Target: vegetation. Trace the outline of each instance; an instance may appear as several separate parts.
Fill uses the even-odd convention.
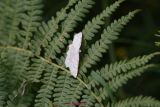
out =
[[[86,23],[82,29],[78,30],[83,32],[83,40],[78,77],[74,78],[70,75],[69,70],[65,67],[64,62],[68,46],[74,35],[77,31],[75,29],[80,26],[89,12],[96,2],[96,0],[69,0],[69,3],[47,22],[42,19],[43,0],[1,0],[0,3],[0,107],[66,107],[70,106],[77,107],[75,106],[94,107],[160,107],[160,102],[153,98],[145,96],[135,96],[125,99],[120,99],[116,94],[119,89],[131,79],[140,75],[151,68],[156,67],[157,65],[149,62],[153,57],[160,54],[159,52],[151,53],[152,54],[131,58],[133,59],[119,61],[109,64],[107,63],[101,68],[98,63],[103,59],[105,53],[107,53],[110,46],[114,40],[118,39],[119,34],[122,30],[135,15],[140,10],[135,10],[113,21],[104,28],[105,23],[105,19],[110,17],[111,15],[119,6],[124,0],[120,0],[107,7],[101,13],[94,17]],[[100,37],[96,36],[100,33]]]

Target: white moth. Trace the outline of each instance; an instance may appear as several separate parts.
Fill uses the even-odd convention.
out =
[[[82,32],[79,33],[74,35],[74,38],[72,44],[69,45],[69,50],[67,51],[67,55],[65,60],[65,64],[67,68],[68,66],[71,74],[72,75],[76,78],[78,73],[79,62],[79,58],[80,48],[82,40]]]

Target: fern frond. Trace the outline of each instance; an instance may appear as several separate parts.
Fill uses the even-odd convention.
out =
[[[154,35],[157,36],[159,37],[160,36],[160,32],[159,30],[157,34]]]
[[[7,6],[6,0],[1,0],[0,3],[0,15],[1,13],[0,18],[0,26],[1,24],[0,29],[1,33],[0,31],[1,34],[3,29],[2,28],[2,26],[4,26],[5,12],[3,11],[7,11],[6,8],[6,4]]]
[[[105,53],[109,47],[109,44],[111,44],[113,40],[117,39],[119,34],[119,33],[123,28],[129,21],[130,20],[131,20],[138,11],[136,10],[132,12],[131,12],[127,15],[126,16],[122,16],[120,19],[116,20],[112,23],[111,24],[111,25],[107,27],[107,30],[104,30],[102,36],[101,34],[101,39],[91,46],[91,48],[89,48],[87,54],[85,54],[82,64],[80,67],[80,71],[82,71],[79,73],[83,74],[81,73],[83,72],[87,72],[87,68],[89,68],[94,65],[99,61],[100,61],[101,56],[102,58],[102,53]]]
[[[56,13],[56,19],[59,24],[60,22],[65,20],[68,16],[67,14],[68,12],[67,11],[71,9],[72,9],[72,7],[79,1],[77,0],[69,0],[67,6],[64,7],[66,8],[62,8],[59,12]]]
[[[85,27],[82,32],[83,32],[84,38],[84,40],[88,40],[86,41],[91,40],[92,40],[92,39],[101,27],[101,26],[105,24],[105,23],[104,19],[108,17],[110,17],[111,14],[119,7],[120,3],[121,3],[125,0],[120,0],[118,1],[117,1],[109,7],[108,7],[100,14],[95,17],[85,25]]]
[[[28,58],[31,56],[29,54],[24,52],[22,53],[16,52],[18,51],[11,50],[8,48],[1,50],[2,48],[0,49],[1,51],[1,55],[2,53],[4,58],[5,56],[5,59],[3,63],[6,68],[4,70],[2,66],[3,74],[5,73],[4,78],[2,78],[6,81],[2,83],[5,84],[5,89],[5,93],[1,92],[3,93],[0,94],[6,94],[7,96],[5,96],[6,99],[4,100],[8,100],[7,99],[7,97],[13,96],[11,97],[16,99],[16,98],[18,94],[23,93],[23,90],[18,90],[21,86],[21,82],[26,79],[27,79],[27,76],[26,76],[28,69],[29,62]],[[10,105],[11,102],[12,104],[11,98],[7,103],[10,103],[6,105],[8,105],[8,107],[14,107],[12,106],[11,105],[13,104]],[[4,97],[4,96],[1,95],[1,97]],[[3,88],[3,86],[0,87]],[[19,106],[14,106],[16,107],[17,107]],[[19,99],[21,99],[20,97]],[[1,101],[3,101],[2,99]],[[27,102],[27,99],[26,100]]]
[[[29,62],[29,58],[33,55],[29,54],[27,53],[29,52],[20,52],[16,50],[13,50],[8,47],[9,48],[2,48],[1,46],[0,50],[1,56],[2,54],[5,59],[3,63],[7,66],[6,67],[8,66],[8,69],[6,77],[7,77],[8,83],[6,83],[10,86],[9,90],[12,91],[16,89],[20,84],[23,80],[27,79],[27,76],[26,75],[28,70]]]
[[[109,80],[115,77],[120,74],[125,73],[126,73],[130,70],[135,69],[148,63],[155,55],[159,55],[160,53],[158,52],[153,53],[148,55],[145,55],[141,57],[139,56],[140,57],[135,57],[129,60],[125,60],[121,61],[108,65],[107,65],[103,68],[102,68],[100,72],[102,77],[104,77],[104,79]]]
[[[158,107],[160,102],[149,97],[136,97],[117,102],[115,99],[115,93],[122,85],[126,84],[128,80],[140,75],[150,68],[155,67],[155,64],[147,64],[155,55],[159,55],[160,53],[158,52],[152,54],[134,58],[130,60],[126,60],[107,65],[103,68],[99,70],[93,71],[94,66],[98,63],[109,48],[109,44],[113,41],[117,39],[120,32],[123,28],[134,16],[139,11],[137,10],[133,11],[122,17],[117,20],[115,20],[102,32],[100,40],[99,39],[89,47],[86,48],[87,51],[82,54],[80,65],[79,73],[78,77],[74,78],[70,75],[70,71],[65,68],[64,63],[66,53],[64,52],[78,24],[83,21],[83,19],[87,14],[96,1],[92,0],[70,0],[66,6],[56,13],[56,16],[51,18],[51,20],[42,22],[42,9],[43,5],[42,0],[0,0],[0,66],[0,107],[52,107],[67,107],[71,106],[76,107],[76,106],[95,107],[138,107],[140,106],[151,107],[149,106]],[[124,0],[119,0],[105,9],[105,10],[87,23],[82,31],[84,36],[84,41],[91,41],[94,37],[105,23],[105,18],[108,18],[119,6]]]
[[[67,19],[64,22],[63,27],[61,33],[58,33],[57,36],[54,37],[52,41],[50,41],[50,45],[49,46],[45,48],[45,52],[46,50],[45,56],[47,59],[51,57],[51,58],[55,59],[55,57],[56,53],[60,53],[62,48],[66,47],[65,46],[68,42],[67,43],[67,38],[72,37],[68,34],[73,31],[76,26],[77,26],[78,22],[82,21],[82,17],[83,19],[89,11],[88,11],[92,6],[94,4],[93,0],[81,0],[83,1],[79,1],[77,5],[76,4],[75,9],[71,9],[71,11],[68,15]]]
[[[114,101],[114,98],[112,94],[114,92],[118,89],[130,79],[132,79],[134,77],[138,76],[144,72],[145,72],[145,70],[151,67],[154,67],[154,65],[146,65],[154,56],[159,54],[159,52],[157,52],[149,55],[145,55],[141,57],[137,57],[132,59],[128,61],[126,60],[114,63],[114,64],[107,65],[99,71],[100,70],[94,71],[92,71],[90,76],[88,77],[89,79],[88,87],[92,90],[96,88],[101,86],[103,88],[99,88],[97,92],[98,93],[100,93],[96,95],[99,96],[99,99],[103,100],[109,97],[110,98]]]
[[[152,67],[156,67],[155,66],[154,64],[148,64],[150,65],[145,65],[136,69],[129,71],[127,72],[129,73],[123,74],[118,75],[110,80],[106,81],[105,80],[101,74],[100,76],[100,72],[97,71],[96,73],[92,71],[89,81],[90,81],[87,86],[90,87],[91,90],[95,90],[92,92],[94,92],[97,97],[98,97],[101,102],[106,101],[104,102],[109,101],[106,99],[111,99],[112,102],[115,102],[115,99],[113,95],[113,92],[116,92],[122,85],[126,84],[128,80],[133,78],[139,76],[148,69]]]
[[[32,45],[34,46],[31,46],[32,51],[35,52],[36,55],[39,55],[41,51],[42,46],[43,48],[47,47],[49,43],[56,34],[54,33],[59,32],[57,31],[61,28],[58,26],[60,22],[64,20],[67,16],[67,12],[66,11],[78,1],[76,0],[70,0],[66,7],[61,9],[60,11],[56,13],[56,17],[52,17],[51,20],[50,19],[47,23],[43,22],[42,23],[40,27],[38,28],[38,32],[37,30],[35,37],[34,35],[34,40],[32,40]]]
[[[126,19],[128,18],[128,20],[126,22],[127,23],[129,21],[129,19],[131,19],[134,15],[136,13],[136,11],[134,11],[131,16],[131,13],[128,16],[126,16],[127,18]],[[121,24],[119,26],[123,26],[123,24],[125,25],[125,23],[122,20],[124,20],[124,18],[121,19],[122,22],[123,22],[122,25]],[[93,100],[91,102],[95,100],[95,98],[92,98]],[[65,78],[62,79],[64,81],[64,80],[67,80]],[[64,85],[63,86],[67,83],[65,83],[63,81]],[[120,22],[116,22],[116,24]],[[88,99],[89,97],[87,97],[87,95],[86,96]],[[67,96],[67,94],[64,95]],[[60,90],[59,88],[58,90]],[[70,92],[69,90],[68,92]],[[83,88],[81,89],[82,90]],[[73,80],[73,81],[75,81]],[[103,37],[103,36],[102,37]],[[104,38],[103,39],[104,39]],[[64,77],[65,77],[65,76]],[[79,85],[78,85],[79,86]],[[71,87],[70,87],[71,88]],[[95,88],[94,88],[95,89]],[[57,92],[56,93],[57,93]],[[68,95],[69,96],[69,95]],[[64,96],[63,96],[64,97]],[[93,97],[93,96],[92,96]],[[67,98],[66,98],[67,99]],[[84,100],[84,99],[83,100]]]
[[[89,90],[83,90],[84,95],[83,93],[82,98],[80,102],[82,102],[82,106],[83,105],[87,107],[93,107],[91,106],[96,107],[104,107],[102,104],[97,102],[95,98],[91,95]]]
[[[1,90],[0,95],[1,102],[0,105],[4,105],[3,100],[6,100],[9,93],[10,96],[13,92],[17,91],[17,90],[20,86],[22,81],[27,78],[26,75],[26,73],[28,69],[28,65],[29,63],[28,58],[29,58],[31,54],[29,54],[26,52],[20,52],[16,50],[12,49],[8,47],[9,48],[2,48],[1,46],[0,51],[0,56],[1,54],[0,61],[1,59],[0,65],[0,69],[1,67],[0,72],[2,69],[2,72],[0,74],[1,79],[0,80],[0,86],[1,84],[0,92]]]
[[[155,42],[156,46],[160,46],[160,42],[158,41]],[[159,30],[157,34],[155,34],[155,36],[160,37],[160,32]]]
[[[65,6],[66,7],[61,9],[61,10],[56,13],[56,21],[59,25],[60,23],[60,22],[64,21],[68,16],[67,13],[69,12],[66,12],[74,7],[74,5],[79,1],[77,0],[69,0],[67,5]]]
[[[68,9],[78,2],[80,0],[70,0],[68,4],[65,8]]]
[[[75,27],[77,24],[77,22],[82,21],[82,18],[84,18],[86,13],[90,12],[88,10],[93,6],[94,2],[93,0],[81,0],[83,1],[79,1],[77,5],[76,4],[74,11],[73,8],[69,14],[68,18],[66,19],[64,23],[63,32],[67,32],[65,33],[73,31]]]
[[[148,69],[152,67],[156,67],[155,66],[154,64],[148,64],[150,65],[146,65],[138,68],[134,70],[129,71],[128,73],[119,75],[113,78],[109,81],[109,86],[112,91],[116,92],[117,90],[118,89],[123,85],[127,83],[128,80],[141,75],[143,73]]]
[[[4,45],[13,45],[15,44],[17,35],[21,34],[20,33],[19,25],[22,19],[21,20],[21,16],[25,10],[24,6],[25,2],[22,0],[11,0],[13,1],[8,0],[4,0],[0,3],[2,3],[4,8],[1,19],[2,21],[1,23],[0,21],[1,26],[0,24],[0,43]]]
[[[17,87],[11,86],[13,87],[9,89],[13,91],[14,87],[16,90],[20,85],[20,84],[23,80],[27,80],[27,75],[26,75],[28,70],[30,61],[29,62],[29,57],[27,56],[23,56],[17,54],[17,52],[15,57],[13,57],[12,61],[13,59],[15,60],[11,63],[14,63],[10,70],[10,73],[9,71],[8,76],[11,78],[9,78],[11,83],[9,84],[12,84],[16,86]],[[10,59],[7,61],[11,61]]]
[[[28,80],[28,81],[35,82],[40,82],[40,80],[41,76],[44,71],[46,67],[47,63],[40,59],[34,58],[30,59],[32,60],[32,66],[31,64],[30,69],[28,73],[27,72]]]
[[[20,35],[17,36],[19,37],[17,37],[19,41],[20,41],[19,46],[23,48],[28,48],[28,47],[30,44],[30,39],[32,38],[33,34],[37,29],[38,25],[39,26],[42,19],[41,14],[42,16],[42,9],[43,5],[42,4],[42,0],[29,0],[25,1],[25,3],[24,8],[26,8],[25,13],[24,12],[21,16],[22,18],[21,22],[22,24],[22,28],[24,28],[20,31]]]
[[[37,94],[35,102],[35,107],[41,107],[39,106],[46,107],[50,107],[49,104],[50,106],[50,102],[52,102],[51,100],[53,92],[53,90],[55,86],[55,84],[57,80],[56,77],[57,79],[57,72],[58,70],[54,68],[50,65],[47,65],[47,66],[44,72],[45,72],[44,77],[42,80],[42,84],[43,84],[38,92],[38,96]]]
[[[53,34],[57,31],[58,27],[58,23],[56,22],[55,18],[51,17],[53,18],[49,21],[48,20],[48,24],[47,24],[44,22],[43,21],[40,27],[39,26],[37,33],[36,31],[36,35],[35,35],[33,40],[31,41],[33,46],[31,46],[31,50],[37,55],[40,55],[41,51],[41,47],[46,47],[48,45],[48,41],[50,41],[52,36],[53,36]]]
[[[111,104],[113,105],[110,107],[160,107],[160,102],[157,100],[153,98],[149,97],[138,96],[136,97],[128,98],[128,99],[120,101],[115,104]]]
[[[31,104],[33,99],[33,95],[31,94],[24,94],[26,95],[21,96],[23,95],[15,96],[17,97],[13,96],[10,95],[9,97],[9,101],[8,99],[6,107],[29,107]]]
[[[3,107],[4,106],[6,102],[5,101],[8,93],[6,87],[6,68],[3,67],[5,67],[3,63],[2,62],[2,61],[0,63],[0,107]],[[0,58],[1,61],[2,59]]]
[[[79,102],[80,98],[80,97],[82,94],[82,90],[84,87],[84,85],[79,82],[79,81],[72,78],[70,76],[68,73],[63,74],[65,75],[62,74],[62,75],[58,77],[57,82],[55,87],[53,96],[54,98],[54,105],[57,106],[64,107],[69,105],[67,104],[71,104],[75,102]]]
[[[93,72],[92,72],[90,77],[88,78],[90,79],[88,85],[92,91],[93,89],[94,91],[95,92],[97,97],[102,101],[104,100],[107,101],[109,100],[106,100],[110,98],[113,103],[115,99],[113,96],[112,90],[110,88],[108,84],[101,76],[102,75],[97,74],[99,73]],[[98,87],[100,88],[97,88]]]

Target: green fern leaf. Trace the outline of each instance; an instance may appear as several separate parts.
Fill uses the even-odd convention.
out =
[[[152,67],[155,67],[155,65],[151,65],[153,64],[149,65],[151,64],[147,65],[146,65],[138,68],[134,70],[129,71],[129,73],[119,75],[114,78],[111,78],[113,79],[109,81],[109,86],[111,90],[115,92],[115,90],[116,92],[118,88],[119,89],[122,85],[126,84],[128,80],[133,78],[134,77],[140,76],[143,72]]]
[[[72,78],[71,78],[69,74],[64,74],[66,75],[62,75],[58,77],[56,85],[54,91],[55,94],[53,94],[54,100],[54,104],[57,106],[63,107],[67,107],[69,103],[69,105],[70,105],[75,102],[79,102],[80,96],[82,95],[82,91],[81,90],[85,87],[80,83],[78,83],[80,82],[76,80]]]
[[[41,46],[45,48],[46,47],[50,44],[49,43],[55,35],[56,32],[60,29],[58,25],[59,25],[60,22],[64,20],[67,16],[67,15],[66,11],[78,1],[76,0],[70,0],[68,4],[65,8],[63,8],[58,12],[56,14],[56,18],[52,17],[52,19],[47,22],[48,23],[42,22],[42,23],[40,27],[39,26],[37,33],[36,31],[36,36],[34,36],[34,40],[32,40],[33,47],[32,45],[31,48],[33,51],[34,53],[35,51],[36,55],[39,55],[41,51]],[[50,52],[48,49],[47,52]]]
[[[40,82],[40,80],[41,76],[44,71],[46,67],[47,63],[46,63],[42,60],[41,59],[33,58],[32,61],[33,64],[31,65],[28,74],[27,72],[28,80],[28,81],[35,82]]]
[[[12,95],[12,92],[17,91],[17,88],[19,88],[21,84],[22,81],[28,78],[26,76],[26,71],[27,73],[29,63],[28,58],[32,55],[26,52],[20,52],[22,53],[16,52],[18,51],[10,48],[12,47],[4,48],[1,47],[0,49],[1,57],[0,56],[1,62],[0,66],[2,66],[0,70],[4,70],[3,71],[0,76],[1,76],[1,83],[0,81],[1,87],[1,95],[0,95],[3,100],[0,100],[3,102],[4,98],[6,101],[8,94],[11,95]],[[3,104],[5,103],[0,103],[0,105],[5,105]],[[20,92],[16,94],[22,93]],[[15,49],[17,49],[16,47]]]
[[[1,3],[2,7],[4,8],[2,12],[2,16],[0,18],[1,18],[0,25],[0,35],[4,35],[2,36],[0,36],[1,37],[0,39],[0,43],[4,45],[14,45],[16,42],[16,38],[20,33],[20,31],[19,26],[22,19],[21,16],[25,10],[24,6],[25,4],[25,2],[21,0],[2,0]]]
[[[28,94],[26,94],[28,95],[18,96],[14,97],[16,96],[11,96],[10,94],[9,99],[7,102],[7,105],[4,107],[29,107],[31,104],[33,99],[33,95],[32,94]]]
[[[112,43],[112,41],[118,38],[117,36],[124,26],[125,25],[129,22],[137,12],[137,10],[132,12],[131,12],[127,15],[126,16],[122,16],[120,19],[116,20],[112,23],[111,24],[111,25],[107,27],[107,30],[104,30],[103,34],[101,35],[101,39],[91,46],[91,48],[89,48],[87,53],[84,57],[82,64],[80,68],[81,72],[80,71],[81,75],[84,71],[84,73],[87,72],[87,68],[92,68],[90,67],[94,65],[99,61],[100,61],[101,56],[102,58],[102,53],[105,53],[109,47],[108,45]]]
[[[141,57],[134,58],[128,61],[124,60],[125,61],[120,61],[120,62],[108,65],[106,65],[104,69],[103,67],[100,71],[98,69],[96,72],[92,71],[91,74],[91,76],[89,76],[89,80],[88,87],[90,87],[90,89],[94,89],[95,91],[95,88],[102,86],[97,92],[100,93],[96,95],[102,100],[106,100],[106,98],[110,97],[113,102],[115,99],[112,94],[130,79],[132,79],[134,77],[138,76],[144,72],[145,72],[145,70],[151,67],[154,67],[154,65],[146,65],[151,58],[155,57],[153,56],[160,54],[157,52],[155,53]]]
[[[102,27],[105,23],[105,18],[108,18],[119,6],[124,0],[117,1],[111,5],[91,20],[89,20],[87,24],[83,25],[84,27],[82,31],[84,36],[82,45],[84,45],[84,50],[80,56],[80,66],[78,74],[78,77],[74,78],[71,76],[70,71],[65,68],[64,61],[65,63],[67,45],[71,40],[75,30],[87,15],[87,14],[96,1],[92,0],[70,0],[66,6],[60,10],[47,22],[43,21],[42,16],[43,0],[0,0],[0,67],[0,107],[67,107],[74,107],[78,106],[83,107],[136,107],[144,106],[145,107],[159,107],[160,105],[159,101],[149,97],[141,97],[143,96],[129,98],[121,101],[117,101],[115,92],[131,79],[140,75],[151,68],[156,66],[156,64],[149,64],[149,62],[155,55],[159,55],[160,53],[158,52],[140,57],[136,57],[129,60],[125,60],[109,64],[108,64],[103,68],[94,70],[98,63],[109,48],[109,46],[114,40],[118,39],[118,35],[124,27],[134,16],[139,10],[137,10],[130,12],[125,16],[113,21],[106,29],[102,29]],[[100,38],[94,43],[94,36],[101,30],[103,31]],[[90,41],[92,42],[84,44],[83,43]]]
[[[0,69],[1,67],[0,72],[0,106],[3,107],[4,106],[6,102],[5,102],[7,95],[8,91],[7,93],[6,85],[5,82],[6,84],[6,79],[5,74],[6,76],[6,71],[4,70],[7,70],[3,67],[5,67],[1,61],[0,63]],[[1,57],[0,59],[2,60]]]
[[[45,72],[44,77],[42,81],[43,85],[42,86],[38,92],[38,96],[37,94],[35,102],[35,107],[41,107],[39,106],[45,107],[49,107],[51,101],[50,101],[52,97],[54,86],[55,88],[55,84],[57,80],[56,77],[57,79],[57,70],[52,67],[53,66],[47,65],[46,69],[45,70],[46,74]]]
[[[100,74],[101,72],[101,76],[102,76],[107,80],[109,80],[115,77],[120,74],[125,73],[126,73],[130,70],[135,69],[139,67],[144,65],[150,61],[154,56],[159,54],[159,52],[155,52],[157,53],[153,53],[149,55],[145,55],[141,57],[140,56],[138,57],[133,58],[127,61],[127,60],[122,61],[114,63],[115,64],[106,65],[105,68],[101,69]]]
[[[105,24],[104,19],[108,17],[110,17],[111,14],[119,7],[120,3],[121,3],[125,0],[120,0],[116,2],[109,7],[106,8],[103,12],[92,19],[92,21],[89,21],[85,26],[85,27],[82,32],[83,32],[84,38],[84,40],[88,40],[86,41],[91,40],[92,40],[93,36],[95,36],[95,35],[101,27],[101,26]]]
[[[22,25],[22,29],[23,28],[20,32],[20,33],[17,38],[19,38],[17,39],[21,42],[18,45],[23,48],[28,48],[29,45],[30,47],[30,40],[33,35],[37,29],[38,25],[39,26],[42,19],[41,17],[42,13],[41,8],[42,10],[43,5],[42,4],[42,0],[27,0],[29,1],[25,1],[25,3],[24,7],[26,8],[25,10],[26,12],[21,15],[22,19],[21,21]]]
[[[159,107],[160,106],[160,102],[154,99],[155,98],[147,97],[139,96],[137,97],[129,98],[125,100],[120,101],[117,103],[112,105],[112,107]]]
[[[73,31],[76,26],[77,26],[78,22],[82,21],[82,17],[83,19],[89,11],[88,11],[92,6],[94,4],[93,0],[81,0],[83,1],[79,1],[77,5],[76,4],[75,9],[71,9],[71,11],[68,15],[67,19],[65,20],[63,25],[64,25],[62,29],[61,33],[58,33],[57,36],[54,37],[52,41],[51,41],[49,46],[45,48],[46,54],[44,55],[48,58],[47,59],[51,57],[51,58],[55,59],[55,57],[56,53],[60,53],[62,48],[64,48],[67,43],[68,43],[66,39],[70,37],[69,33]]]

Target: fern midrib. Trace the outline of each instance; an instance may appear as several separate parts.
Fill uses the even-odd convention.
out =
[[[40,56],[34,55],[34,53],[32,51],[17,47],[11,46],[5,46],[7,47],[3,46],[0,46],[0,48],[5,49],[11,49],[15,50],[19,52],[27,52],[29,55],[38,57],[40,59],[45,62],[50,64],[55,67],[60,69],[68,73],[69,75],[70,73],[70,71],[61,66],[58,65]],[[99,102],[100,105],[101,103],[101,101],[92,90],[89,89],[89,88],[85,82],[78,77],[77,76],[77,80],[83,84],[88,90],[90,90],[90,92],[93,97]]]

